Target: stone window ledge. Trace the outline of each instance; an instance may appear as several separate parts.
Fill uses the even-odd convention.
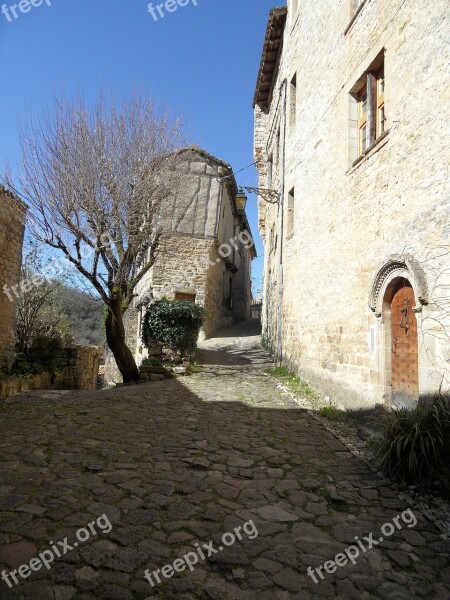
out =
[[[353,25],[364,7],[368,1],[369,0],[364,0],[358,8],[351,19],[348,25],[344,31],[343,35],[346,36],[353,26]]]
[[[388,129],[375,140],[368,149],[367,149],[354,161],[349,169],[348,168],[347,174],[353,173],[364,161],[377,152],[388,142],[388,137],[390,130]]]

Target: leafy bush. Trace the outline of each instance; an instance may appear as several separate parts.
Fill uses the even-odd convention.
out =
[[[3,372],[4,376],[22,376],[38,374],[44,372],[56,373],[59,369],[61,365],[61,352],[63,347],[63,343],[61,337],[49,336],[37,336],[27,353],[20,352],[16,353],[8,353],[8,360],[4,361]]]
[[[27,354],[27,360],[29,363],[42,366],[42,370],[50,372],[56,372],[59,370],[61,361],[61,353],[63,349],[63,340],[58,336],[46,336],[42,335],[35,338]]]
[[[178,352],[183,356],[187,354],[191,355],[195,352],[199,331],[205,320],[205,310],[201,307],[191,302],[185,301],[176,301],[162,300],[154,303],[148,307],[144,318],[142,334],[142,341],[148,347],[151,341],[155,340],[164,345]]]
[[[385,417],[383,425],[385,431],[377,443],[377,453],[381,461],[381,469],[393,479],[405,483],[415,483],[429,481],[439,474],[450,451],[449,443],[450,437],[450,404],[445,398],[437,397],[431,405],[420,404],[415,410],[402,409],[396,410]]]
[[[157,358],[151,357],[149,358],[145,358],[143,359],[141,364],[145,366],[161,367],[165,365],[164,364],[162,360]]]

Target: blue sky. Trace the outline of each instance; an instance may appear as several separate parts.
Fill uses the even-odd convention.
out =
[[[185,6],[155,21],[149,12],[147,0],[48,0],[51,5],[43,4],[14,19],[9,10],[11,22],[0,12],[0,54],[2,81],[2,92],[0,96],[0,166],[7,158],[14,168],[19,156],[17,124],[27,113],[40,114],[53,93],[81,92],[89,99],[95,99],[101,88],[121,99],[137,89],[163,102],[167,102],[173,110],[182,114],[192,134],[193,141],[232,165],[235,171],[253,162],[253,121],[252,100],[268,13],[273,6],[285,3],[272,0],[197,0],[197,7],[192,0]],[[257,233],[256,196],[250,195],[248,205],[248,215],[257,243],[259,258],[253,264],[255,288],[260,289],[262,274],[262,246]],[[256,185],[255,172],[253,168],[238,174],[238,184]],[[7,8],[14,4],[14,0],[6,0]]]

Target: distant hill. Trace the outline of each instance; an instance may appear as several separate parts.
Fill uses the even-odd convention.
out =
[[[61,286],[58,292],[58,298],[62,301],[64,311],[67,315],[71,330],[77,344],[84,345],[105,345],[104,320],[104,306],[103,302],[94,300],[86,294],[73,288],[65,286]]]

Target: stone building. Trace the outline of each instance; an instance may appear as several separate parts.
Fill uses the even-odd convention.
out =
[[[0,361],[2,352],[6,350],[13,350],[15,346],[15,314],[16,308],[15,295],[11,287],[19,285],[21,273],[22,249],[27,206],[0,185],[0,324]]]
[[[259,200],[259,225],[265,246],[263,334],[278,358],[333,400],[347,406],[400,405],[414,406],[418,400],[450,387],[450,207],[448,177],[450,104],[448,93],[448,42],[450,6],[446,0],[406,2],[402,0],[326,0],[316,3],[288,0],[288,5],[270,11],[254,99],[255,123],[254,151],[258,166],[260,187],[279,191],[277,204]]]
[[[249,317],[251,296],[251,261],[256,255],[250,229],[242,202],[245,198],[238,190],[231,166],[195,146],[179,150],[185,170],[185,178],[181,189],[168,204],[162,219],[162,235],[155,263],[137,291],[138,296],[135,305],[126,313],[128,343],[139,365],[145,353],[140,337],[142,319],[145,309],[145,301],[150,291],[155,299],[165,298],[192,301],[204,306],[207,314],[202,336],[208,337],[216,330]]]

